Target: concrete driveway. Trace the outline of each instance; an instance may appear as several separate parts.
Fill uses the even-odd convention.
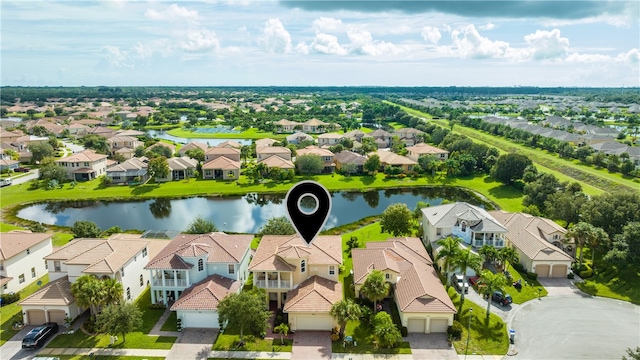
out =
[[[610,299],[593,297],[586,295],[580,296],[575,294],[571,296],[551,296],[529,302],[514,314],[511,326],[516,331],[515,348],[518,352],[514,359],[619,359],[626,354],[625,349],[629,347],[634,348],[640,345],[640,307],[629,303]]]
[[[331,359],[332,355],[331,342],[331,332],[307,331],[297,331],[294,336],[291,359],[303,359],[307,360],[324,359]]]
[[[40,349],[22,349],[22,340],[30,330],[37,326],[26,326],[21,330],[3,345],[0,349],[0,359],[7,360],[30,359],[36,356]],[[43,348],[55,337],[55,333],[54,335],[50,336],[46,343],[41,347]]]
[[[447,334],[413,334],[408,334],[407,340],[409,341],[413,357],[413,359],[429,359],[452,360],[458,360],[458,356],[454,348],[450,347],[447,340]]]
[[[178,360],[187,359],[204,359],[206,360],[211,352],[212,345],[217,337],[218,331],[217,329],[197,329],[187,328],[182,331],[180,336],[177,341],[172,347],[166,358],[169,360],[174,359]]]

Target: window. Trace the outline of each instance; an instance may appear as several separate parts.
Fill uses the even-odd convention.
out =
[[[306,262],[305,260],[301,260],[300,272],[303,273],[307,272],[306,271]]]
[[[202,271],[204,270],[204,266],[203,259],[199,259],[198,262],[198,271]]]
[[[25,282],[25,278],[24,274],[20,274],[22,275],[19,275],[19,282],[20,284]]]
[[[88,162],[84,162],[84,166],[87,167],[89,166],[89,163]]]
[[[145,257],[148,255],[148,254],[146,246],[142,251],[142,256]]]
[[[137,260],[137,256],[134,255],[134,262],[138,261]]]
[[[3,262],[0,261],[0,270],[4,270],[4,266]]]
[[[560,237],[558,234],[554,234],[553,237],[554,240],[558,240]]]
[[[48,263],[45,259],[44,264],[45,270],[48,270]]]
[[[35,278],[36,276],[36,272],[35,267],[32,267],[31,270],[31,274],[32,278]]]
[[[124,277],[125,275],[125,271],[123,267],[121,270],[121,277]]]
[[[335,275],[335,266],[331,265],[330,267],[329,265],[329,275]]]
[[[139,282],[141,287],[144,286],[144,279],[142,273],[139,278]]]
[[[235,265],[233,264],[229,264],[228,267],[228,273],[231,274],[235,274]]]
[[[6,283],[3,285],[3,290],[7,290],[8,287]]]
[[[26,252],[28,254],[30,254],[30,249],[27,249]]]
[[[60,261],[56,261],[58,260],[54,261],[54,271],[57,272],[61,272],[61,268]]]
[[[126,294],[127,300],[131,300],[131,292],[129,286],[126,290]]]
[[[442,231],[442,229],[441,228],[437,228],[436,231],[436,235],[439,236],[441,235]]]
[[[385,279],[388,280],[390,279],[390,274],[388,273],[385,274]]]
[[[461,224],[461,230],[464,232],[466,232],[467,224],[464,220]]]

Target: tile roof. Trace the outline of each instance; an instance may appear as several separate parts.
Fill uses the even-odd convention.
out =
[[[206,261],[209,263],[240,263],[243,257],[250,245],[253,239],[253,235],[230,235],[220,232],[206,234],[179,234],[157,255],[147,264],[146,269],[190,269],[193,265],[185,261],[182,257],[194,257],[201,256],[207,253],[209,254]]]
[[[107,155],[97,153],[90,149],[88,149],[81,152],[76,153],[70,156],[57,160],[56,161],[57,163],[64,162],[93,162],[102,160],[107,158]]]
[[[222,142],[216,146],[221,148],[225,147],[230,147],[234,148],[239,149],[242,147],[242,144],[238,142],[231,140],[227,140],[223,142]]]
[[[324,148],[320,148],[316,146],[308,146],[305,148],[296,150],[297,156],[299,156],[312,154],[317,155],[323,157],[334,157],[334,154],[329,150]]]
[[[190,142],[183,146],[178,151],[179,153],[184,154],[189,150],[198,148],[203,150],[203,151],[208,149],[208,144],[200,142]]]
[[[212,147],[205,150],[205,154],[208,155],[238,155],[240,154],[240,150],[236,148],[232,147]]]
[[[480,217],[484,219],[491,219],[493,223],[497,223],[495,219],[485,210],[477,206],[469,204],[465,202],[457,202],[423,208],[422,213],[426,216],[428,221],[436,227],[443,228],[452,228],[458,220],[458,214],[462,214],[467,210],[472,210]],[[502,231],[507,232],[503,227]]]
[[[170,311],[183,310],[216,310],[219,302],[229,294],[238,292],[242,284],[240,281],[237,281],[217,275],[212,275],[184,290],[180,297],[171,307]]]
[[[296,266],[288,263],[285,259],[298,259],[302,257],[308,257],[308,265],[318,264],[323,265],[338,265],[342,264],[342,243],[341,236],[317,236],[310,246],[301,238],[297,235],[264,235],[260,243],[249,267],[249,271],[263,271],[274,270],[290,271],[296,268]]]
[[[334,159],[335,157],[336,162],[343,163],[354,163],[358,165],[363,165],[367,161],[367,157],[348,150],[344,150],[334,154]]]
[[[380,158],[381,163],[385,164],[394,165],[413,165],[417,164],[417,162],[408,158],[394,153],[390,151],[379,150],[373,154],[377,154]]]
[[[185,170],[190,168],[194,169],[198,166],[198,161],[188,157],[184,156],[182,157],[172,157],[167,159],[168,165],[171,170]]]
[[[263,138],[265,139],[259,139],[255,141],[256,145],[256,148],[271,146],[272,146],[272,144],[276,142],[276,140],[268,138]]]
[[[313,119],[308,120],[302,124],[309,126],[314,126],[327,125],[330,123],[327,123],[315,118],[311,118]]]
[[[446,150],[441,149],[430,145],[425,143],[421,143],[410,147],[407,147],[407,149],[410,153],[421,154],[447,154],[450,153]]]
[[[329,312],[333,304],[334,304],[342,299],[342,284],[337,282],[314,275],[301,283],[296,289],[290,290],[287,294],[287,299],[283,309],[284,312]]]
[[[6,260],[16,255],[41,242],[52,238],[52,234],[24,232],[10,232],[0,233],[0,260]]]
[[[284,159],[277,155],[271,155],[263,160],[258,162],[260,163],[264,163],[267,167],[275,167],[283,169],[292,169],[296,168],[292,161]]]
[[[277,146],[266,146],[262,147],[257,147],[255,151],[259,154],[291,154],[291,150],[285,147]]]
[[[51,305],[66,306],[76,301],[71,291],[71,284],[68,279],[68,275],[50,282],[37,291],[20,302],[19,305],[23,306],[26,305]]]
[[[241,168],[241,162],[230,159],[225,156],[221,156],[209,161],[202,165],[202,169],[212,169],[233,170],[237,170]]]

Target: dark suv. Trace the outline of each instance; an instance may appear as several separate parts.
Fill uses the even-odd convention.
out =
[[[35,328],[30,331],[23,339],[22,344],[22,348],[38,348],[44,345],[44,344],[49,337],[58,332],[58,324],[50,322]]]
[[[503,293],[499,291],[495,291],[492,295],[492,301],[493,301],[497,302],[503,306],[505,306],[512,303],[512,297],[508,294],[503,294]]]

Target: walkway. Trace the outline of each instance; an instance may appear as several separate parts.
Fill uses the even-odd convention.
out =
[[[177,337],[179,342],[182,334],[181,332],[173,331],[162,331],[161,329],[166,321],[170,316],[172,312],[168,306],[165,311],[154,326],[149,333],[149,335],[168,336]]]

